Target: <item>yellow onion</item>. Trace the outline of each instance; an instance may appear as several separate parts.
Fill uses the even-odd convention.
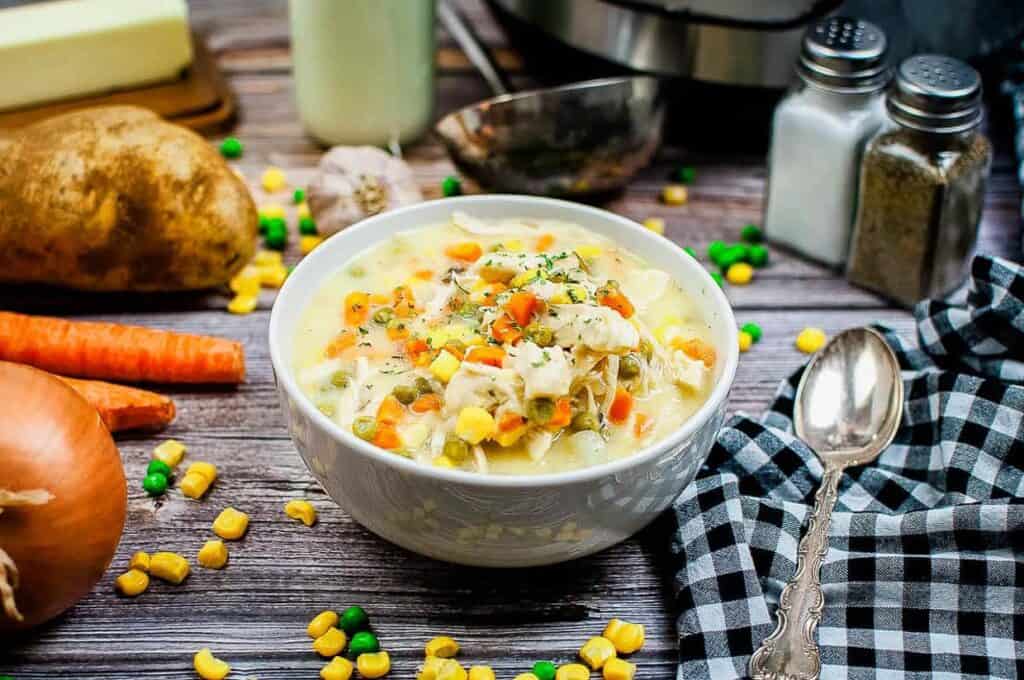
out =
[[[96,410],[71,388],[47,373],[22,365],[0,362],[0,402],[4,411],[0,421],[0,639],[6,631],[31,627],[57,616],[85,596],[100,579],[114,555],[124,527],[127,499],[125,476],[118,451]]]

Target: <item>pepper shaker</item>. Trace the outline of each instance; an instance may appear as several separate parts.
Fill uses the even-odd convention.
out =
[[[978,129],[982,119],[982,82],[976,70],[959,60],[939,55],[917,55],[902,61],[886,101],[889,115],[896,127],[881,132],[868,144],[861,166],[859,200],[847,273],[848,280],[908,307],[924,298],[946,295],[961,284],[967,274],[967,263],[975,247],[991,159],[991,144]]]

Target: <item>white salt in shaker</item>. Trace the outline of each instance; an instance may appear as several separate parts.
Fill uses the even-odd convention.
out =
[[[800,80],[778,106],[774,114],[764,224],[768,239],[835,268],[845,264],[854,217],[860,158],[866,143],[886,121],[883,92],[890,75],[885,62],[887,42],[883,31],[869,22],[847,17],[830,17],[807,29],[796,71]]]

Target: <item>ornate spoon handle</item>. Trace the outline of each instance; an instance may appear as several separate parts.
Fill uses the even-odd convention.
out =
[[[820,569],[828,550],[828,532],[832,510],[836,501],[838,483],[844,467],[827,463],[821,484],[816,496],[814,509],[805,534],[799,543],[797,567],[793,578],[782,591],[777,612],[777,627],[750,659],[749,671],[754,680],[817,680],[821,666],[815,634],[824,606],[824,598],[820,583]]]

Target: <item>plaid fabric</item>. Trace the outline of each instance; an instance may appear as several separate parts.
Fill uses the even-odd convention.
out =
[[[1024,386],[1018,384],[1024,376],[1024,269],[1005,261],[979,256],[973,266],[974,282],[965,308],[932,301],[917,306],[921,350],[882,328],[902,363],[906,400],[902,425],[894,443],[871,465],[848,469],[842,478],[830,530],[830,549],[821,573],[826,605],[817,633],[822,657],[822,678],[1024,678]],[[774,615],[782,589],[795,573],[796,551],[823,468],[813,453],[793,435],[791,415],[799,372],[782,384],[772,407],[760,420],[738,415],[726,425],[704,468],[674,506],[674,590],[680,642],[679,678],[746,678],[749,656],[774,629]]]

